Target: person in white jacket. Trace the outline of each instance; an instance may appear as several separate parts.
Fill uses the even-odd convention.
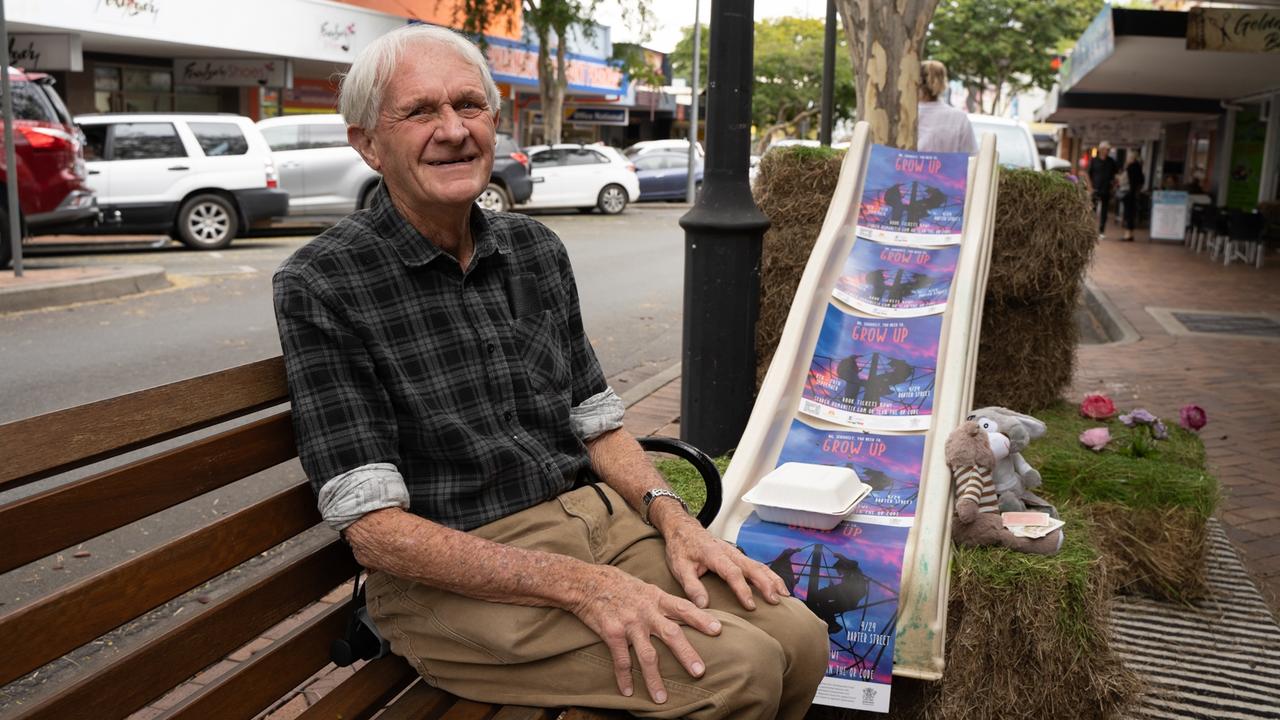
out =
[[[941,101],[940,96],[946,88],[948,80],[947,70],[943,62],[928,60],[921,63],[919,92],[917,149],[926,152],[961,152],[975,154],[978,148],[973,130],[966,113]]]

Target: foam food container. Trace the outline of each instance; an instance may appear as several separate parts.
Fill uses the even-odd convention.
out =
[[[823,530],[834,529],[871,491],[871,487],[862,482],[853,469],[805,463],[788,462],[778,467],[762,478],[743,498],[754,505],[760,518],[766,521]]]

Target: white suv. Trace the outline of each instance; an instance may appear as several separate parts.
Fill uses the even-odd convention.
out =
[[[286,215],[288,208],[288,193],[278,187],[278,179],[269,148],[251,119],[233,114],[143,114],[89,114],[75,118],[86,135],[85,157],[88,173],[87,184],[96,191],[106,224],[84,232],[103,233],[165,232],[193,248],[210,250],[222,248],[257,221]]]

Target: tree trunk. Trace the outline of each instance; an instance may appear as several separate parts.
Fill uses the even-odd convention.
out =
[[[881,0],[836,0],[849,44],[851,57],[857,78],[857,120],[869,122],[873,142],[914,150],[917,142],[918,95],[920,56],[927,30],[939,0],[898,0],[892,3]]]
[[[565,60],[566,44],[562,34],[557,38],[556,63],[552,63],[550,44],[550,27],[543,22],[534,26],[538,40],[538,81],[543,120],[544,142],[549,145],[561,142],[565,80]]]

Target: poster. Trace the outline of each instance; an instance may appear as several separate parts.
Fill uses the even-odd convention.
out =
[[[782,578],[793,595],[803,601],[828,627],[830,646],[828,671],[817,692],[814,703],[879,712],[888,712],[903,555],[909,528],[847,521],[828,532],[764,522],[753,513],[740,528],[736,544],[749,556],[769,566]]]
[[[962,153],[926,153],[897,149],[881,145],[872,145],[857,222],[857,235],[877,240],[909,244],[952,244],[960,242],[961,237],[969,155]]]
[[[945,309],[960,250],[958,245],[931,248],[888,245],[858,237],[835,284],[833,295],[856,310],[869,314],[887,317],[909,317],[940,313]]]
[[[864,318],[846,314],[829,303],[802,395],[800,411],[825,420],[860,429],[905,431],[928,429],[932,412],[936,364],[942,319],[940,315],[911,318]]]
[[[1152,192],[1152,205],[1150,239],[1179,240],[1184,239],[1188,222],[1188,193],[1183,191],[1166,191],[1158,190]]]
[[[887,435],[850,431],[835,431],[816,428],[796,419],[792,424],[778,461],[779,466],[787,462],[798,462],[850,468],[856,472],[860,480],[872,488],[872,492],[856,506],[854,518],[879,518],[908,524],[915,514],[925,443],[925,435]]]

